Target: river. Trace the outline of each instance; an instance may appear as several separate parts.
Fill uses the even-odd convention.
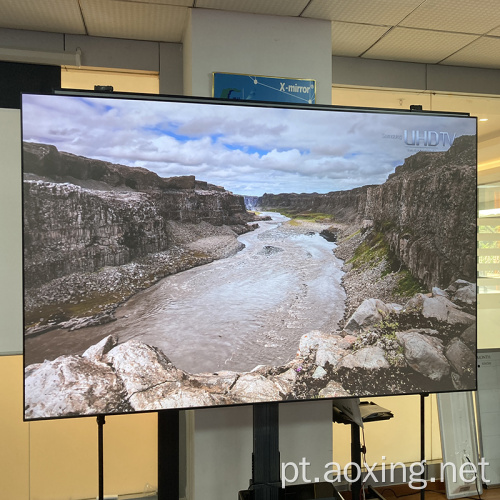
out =
[[[26,348],[36,350],[37,345],[51,359],[63,353],[82,353],[83,349],[109,334],[116,335],[120,343],[132,339],[136,339],[161,349],[177,367],[192,373],[213,372],[223,370],[248,371],[261,364],[282,365],[295,356],[301,335],[312,330],[334,331],[344,312],[345,293],[341,285],[342,262],[333,255],[335,244],[327,241],[316,232],[308,231],[279,214],[271,213],[272,221],[259,222],[259,228],[238,238],[246,247],[236,255],[164,278],[154,286],[135,295],[116,310],[116,322],[71,332],[49,332],[27,342]]]

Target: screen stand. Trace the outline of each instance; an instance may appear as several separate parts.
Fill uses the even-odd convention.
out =
[[[103,449],[103,427],[105,423],[105,417],[106,416],[102,415],[97,416],[98,434],[98,500],[104,500],[104,472]]]
[[[180,472],[179,461],[179,453],[180,449],[179,442],[179,414],[180,410],[175,409],[158,411],[158,500],[179,500],[179,476]]]
[[[253,492],[253,500],[279,500],[282,493],[280,477],[279,429],[279,403],[265,403],[253,405],[253,443],[252,466],[252,477],[250,488]]]

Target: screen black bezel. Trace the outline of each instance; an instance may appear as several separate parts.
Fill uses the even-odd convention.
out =
[[[160,101],[165,102],[210,104],[233,106],[315,110],[330,112],[346,112],[374,114],[412,115],[444,117],[470,118],[475,120],[476,158],[476,186],[478,178],[477,166],[478,162],[478,119],[467,112],[459,112],[437,111],[417,109],[405,109],[314,104],[304,104],[258,101],[246,101],[196,96],[188,96],[119,92],[103,92],[80,89],[59,89],[49,93],[21,93],[21,161],[24,166],[23,135],[23,95],[47,95],[115,99],[119,100]],[[318,398],[262,402],[239,403],[224,405],[170,408],[147,410],[135,410],[131,412],[95,413],[33,418],[25,418],[25,386],[24,379],[25,357],[25,337],[24,276],[25,270],[23,253],[23,264],[22,268],[23,286],[23,421],[56,420],[60,419],[92,417],[103,415],[122,415],[168,411],[220,408],[267,404],[271,402],[286,403],[295,403],[326,400],[333,401],[340,398]],[[366,397],[407,396],[422,394],[427,396],[428,392],[391,393],[361,396]],[[476,356],[477,354],[477,313],[478,303],[476,290],[475,314],[476,318]],[[475,388],[459,389],[453,392],[464,392],[477,389],[477,372],[474,379],[475,383]],[[24,221],[24,190],[22,190],[22,215]],[[350,399],[359,398],[360,396],[344,396],[340,399]],[[21,168],[21,189],[22,189],[24,168]],[[476,215],[478,208],[477,190],[476,192]],[[24,230],[22,240],[22,245],[24,250]],[[477,244],[475,248],[477,263]],[[434,393],[448,392],[443,390]]]

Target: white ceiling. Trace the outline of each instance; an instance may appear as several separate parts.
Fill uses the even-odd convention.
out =
[[[213,9],[258,14],[330,20],[332,29],[332,55],[447,65],[500,69],[500,0],[0,0],[0,28],[5,28],[139,40],[181,43],[187,22],[189,9]],[[500,134],[500,98],[491,96],[480,99],[461,97],[459,102],[423,102],[425,109],[453,110],[455,105],[461,111],[469,111],[473,116],[488,117],[488,122],[479,124],[480,162],[484,169],[498,165],[500,154],[497,138]],[[409,96],[390,92],[391,103],[375,103],[372,91],[368,105],[391,107],[406,106]],[[351,105],[360,105],[359,89]],[[339,89],[334,89],[334,104],[339,96]],[[430,94],[422,93],[423,100],[431,99]],[[416,96],[411,95],[411,104],[417,104]]]
[[[0,28],[6,28],[142,40],[181,43],[189,9],[201,8],[271,15],[324,19],[332,22],[332,55],[342,56],[500,69],[500,0],[0,0]]]

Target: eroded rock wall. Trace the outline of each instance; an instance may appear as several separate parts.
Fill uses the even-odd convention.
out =
[[[325,194],[292,193],[272,194],[264,194],[259,200],[257,205],[264,209],[303,212],[308,212],[330,214],[334,216],[336,220],[344,222],[356,222],[361,221],[367,217],[370,212],[371,203],[370,194],[370,189],[374,186],[364,186],[350,190],[333,192]]]
[[[459,278],[474,282],[476,272],[476,143],[474,137],[464,136],[456,139],[452,147],[445,153],[418,153],[410,158],[382,185],[371,189],[373,201],[371,209],[372,217],[377,228],[383,232],[392,250],[414,275],[430,288],[434,286],[445,287]]]
[[[58,152],[56,147],[36,144],[26,144],[24,155],[24,227],[25,283],[27,287],[38,286],[53,279],[76,272],[91,272],[106,266],[118,266],[152,253],[164,251],[177,243],[168,221],[191,223],[206,222],[215,226],[228,225],[235,227],[238,233],[244,232],[241,226],[246,222],[246,212],[243,198],[221,188],[197,180],[192,176],[164,179],[151,172]]]
[[[325,194],[296,194],[264,195],[259,202],[263,209],[320,212],[331,214],[335,220],[345,223],[357,223],[370,218],[378,231],[383,232],[392,250],[414,275],[429,287],[436,286],[446,287],[457,278],[475,281],[476,201],[476,146],[475,137],[463,136],[456,139],[452,147],[446,152],[420,152],[406,159],[403,165],[399,166],[383,185],[375,186],[366,186],[348,191],[342,191]]]
[[[425,167],[413,172],[394,176],[376,190],[375,198],[379,201],[373,205],[373,218],[377,227],[384,232],[391,248],[403,263],[411,270],[413,275],[430,287],[435,286],[446,286],[454,280],[461,278],[471,281],[475,281],[476,259],[475,251],[476,239],[476,199],[475,195],[476,175],[475,165],[461,164],[454,158],[443,156],[441,165],[431,162]]]

